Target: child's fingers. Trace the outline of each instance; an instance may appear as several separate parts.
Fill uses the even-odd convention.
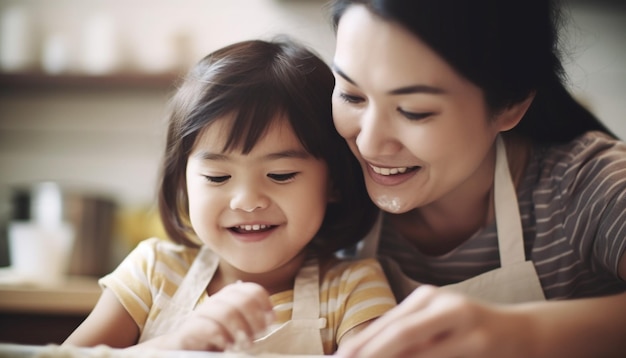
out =
[[[244,313],[238,308],[236,303],[229,300],[224,300],[223,297],[215,297],[208,306],[204,307],[200,313],[205,319],[209,319],[219,324],[223,332],[227,345],[233,345],[245,347],[251,344],[255,330],[254,326],[250,324]]]
[[[255,334],[266,329],[273,321],[274,317],[274,312],[269,295],[263,287],[254,283],[239,283],[227,286],[220,292],[224,295],[228,294],[228,300],[234,304],[239,310]]]
[[[256,309],[273,314],[273,309],[269,294],[263,287],[257,284],[248,282],[239,282],[232,285],[227,286],[227,288],[232,289],[239,292],[243,296],[253,299],[257,306],[253,308]]]
[[[227,286],[219,292],[212,296],[210,300],[201,308],[201,314],[206,317],[216,321],[221,325],[230,344],[232,344],[236,347],[244,348],[250,344],[257,333],[264,331],[271,322],[273,318],[273,312],[271,302],[267,293],[261,286],[251,283],[240,283]]]

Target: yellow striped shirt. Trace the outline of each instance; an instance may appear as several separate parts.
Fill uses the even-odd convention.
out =
[[[101,286],[111,289],[142,331],[147,320],[155,320],[162,308],[154,304],[154,298],[162,295],[171,298],[179,286],[199,250],[175,244],[168,241],[151,238],[141,242],[112,273],[100,279]],[[396,305],[393,294],[378,262],[373,259],[353,261],[337,261],[322,276],[320,290],[320,314],[328,322],[326,328],[321,331],[325,354],[331,354],[337,349],[337,343],[346,332],[359,324],[378,317]],[[274,294],[270,298],[277,316],[276,325],[282,324],[291,318],[293,298],[293,289]],[[157,302],[168,302],[161,297]]]

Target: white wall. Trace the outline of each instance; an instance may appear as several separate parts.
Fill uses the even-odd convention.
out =
[[[626,141],[626,1],[621,0],[613,1],[604,0],[588,1],[578,0],[571,3],[571,13],[573,20],[567,24],[569,30],[564,39],[564,64],[570,80],[569,84],[572,92],[576,95],[604,122],[620,137]]]

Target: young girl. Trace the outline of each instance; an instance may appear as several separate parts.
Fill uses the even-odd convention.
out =
[[[307,49],[285,38],[274,42],[246,41],[227,46],[205,57],[192,69],[173,99],[160,185],[159,206],[164,226],[172,241],[149,239],[139,244],[114,272],[99,281],[105,289],[94,310],[64,343],[79,346],[152,347],[157,349],[222,351],[227,349],[292,354],[331,354],[341,342],[395,305],[395,301],[378,262],[371,260],[344,262],[334,259],[334,251],[352,246],[370,229],[377,211],[368,198],[360,169],[345,142],[334,129],[331,113],[331,99],[334,83],[333,75],[327,65]]]

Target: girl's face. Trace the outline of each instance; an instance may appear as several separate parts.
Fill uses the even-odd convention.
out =
[[[222,152],[231,119],[226,116],[205,128],[197,140],[188,159],[186,174],[191,224],[200,240],[207,245],[222,258],[222,262],[246,273],[262,273],[277,269],[296,258],[317,232],[322,223],[328,201],[329,183],[326,163],[311,156],[303,147],[293,132],[287,120],[277,118],[249,154],[241,154],[239,149]]]
[[[337,130],[347,141],[362,165],[368,192],[375,203],[382,209],[390,212],[401,213],[436,202],[446,197],[452,200],[493,179],[492,156],[488,155],[497,134],[503,127],[498,118],[489,119],[481,90],[460,75],[432,50],[416,37],[398,25],[378,19],[362,6],[351,6],[345,13],[338,25],[336,50],[333,65],[336,81],[333,97],[333,114]]]

